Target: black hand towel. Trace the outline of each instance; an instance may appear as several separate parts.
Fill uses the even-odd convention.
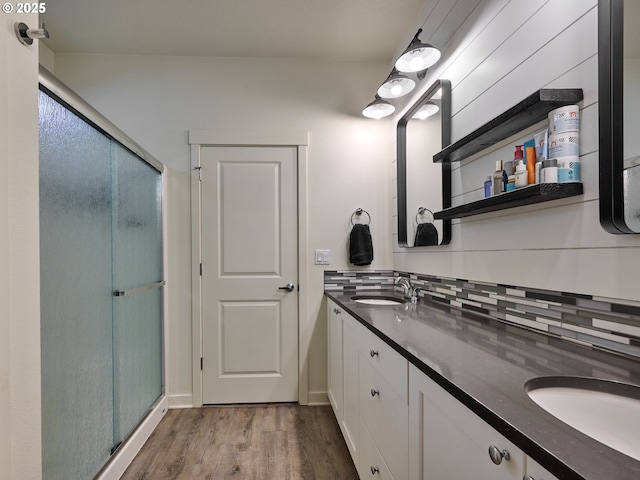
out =
[[[370,232],[369,225],[361,224],[355,224],[352,229],[350,234],[349,251],[349,259],[352,264],[362,266],[371,264],[373,260],[373,249],[372,238]]]
[[[414,246],[438,246],[438,232],[436,227],[431,223],[421,223],[417,226],[415,239]]]

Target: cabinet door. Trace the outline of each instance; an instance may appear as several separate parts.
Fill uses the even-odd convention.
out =
[[[497,480],[521,480],[524,475],[525,458],[524,453],[416,368],[410,366],[410,412],[409,417],[410,433],[409,438],[410,478],[424,480],[458,480],[468,478],[475,478]],[[503,459],[499,465],[493,464],[488,452],[493,445],[501,451],[508,451],[510,460]]]
[[[356,464],[357,464],[359,441],[359,384],[358,333],[363,327],[359,325],[357,321],[348,315],[344,315],[342,332],[343,336],[343,422],[342,429],[347,445]]]
[[[327,327],[328,349],[328,397],[339,424],[342,420],[343,390],[343,379],[342,370],[343,366],[342,353],[343,348],[342,335],[342,320],[341,311],[333,301],[327,299],[328,321]]]
[[[527,476],[524,477],[525,480],[559,480],[554,476],[532,459],[527,456]]]

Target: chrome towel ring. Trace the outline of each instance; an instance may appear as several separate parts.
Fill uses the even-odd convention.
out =
[[[351,225],[354,226],[354,217],[355,215],[359,220],[363,213],[367,215],[368,219],[366,224],[365,222],[365,225],[370,225],[371,221],[371,217],[369,213],[361,208],[359,208],[351,215],[350,222],[351,220]],[[363,223],[361,222],[356,222],[359,223]]]

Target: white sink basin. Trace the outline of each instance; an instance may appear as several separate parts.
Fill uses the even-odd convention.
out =
[[[374,296],[358,295],[350,298],[357,303],[372,305],[384,306],[397,305],[405,303],[404,300],[393,297],[387,296]]]
[[[542,408],[563,422],[596,440],[630,457],[640,460],[640,387],[626,384],[588,378],[574,377],[540,377],[527,382],[525,388],[530,398]]]

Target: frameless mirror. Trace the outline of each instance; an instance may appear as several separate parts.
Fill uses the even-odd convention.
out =
[[[449,163],[434,163],[432,156],[450,144],[451,131],[450,127],[451,115],[451,82],[442,79],[435,82],[405,114],[398,122],[397,129],[397,191],[398,213],[398,244],[403,247],[433,246],[449,244],[451,236],[451,220],[434,220],[433,213],[451,206],[451,168]]]
[[[600,222],[604,229],[611,233],[640,233],[640,136],[636,133],[640,127],[640,32],[636,25],[640,15],[640,3],[636,0],[598,0],[599,22],[599,43],[598,48],[599,74],[600,186]]]

